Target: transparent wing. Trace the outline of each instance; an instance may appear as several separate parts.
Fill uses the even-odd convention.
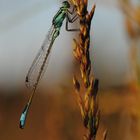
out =
[[[53,34],[55,31],[54,26],[52,26],[49,31],[42,45],[35,58],[27,74],[25,81],[26,86],[31,89],[35,88],[35,85],[38,84],[38,83],[41,78],[43,74],[45,69],[44,69],[46,66],[48,62],[48,57],[53,43],[52,36],[53,38]]]

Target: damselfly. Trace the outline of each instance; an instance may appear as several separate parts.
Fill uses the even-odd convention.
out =
[[[70,15],[73,15],[75,11],[75,7],[74,6],[72,11],[70,11],[70,3],[66,1],[65,0],[62,4],[62,8],[61,6],[58,12],[57,12],[52,21],[52,26],[41,47],[32,64],[27,74],[25,82],[27,87],[31,89],[32,93],[29,99],[29,100],[24,108],[24,109],[21,115],[20,120],[20,128],[24,128],[26,120],[27,115],[35,92],[39,82],[41,78],[42,77],[45,70],[45,68],[48,62],[48,58],[50,55],[51,49],[56,38],[59,36],[60,30],[62,26],[64,19],[66,19],[66,30],[69,31],[79,31],[79,29],[70,29],[68,28],[68,24],[69,22],[72,23],[78,19],[78,17],[76,13],[71,19]]]

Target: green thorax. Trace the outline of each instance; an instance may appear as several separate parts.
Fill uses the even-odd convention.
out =
[[[65,18],[67,14],[67,10],[69,9],[62,7],[60,9],[54,17],[53,20],[53,24],[55,28],[60,28],[62,25]]]

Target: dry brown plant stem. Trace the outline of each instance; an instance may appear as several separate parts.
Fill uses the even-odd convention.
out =
[[[78,40],[74,39],[74,48],[73,50],[74,56],[79,64],[81,76],[83,83],[82,85],[76,77],[74,74],[73,81],[73,82],[77,96],[78,102],[80,109],[84,125],[87,130],[87,132],[85,136],[84,137],[85,140],[95,140],[99,124],[99,116],[100,112],[99,112],[97,99],[98,85],[98,80],[94,78],[93,73],[91,75],[91,68],[90,51],[89,53],[90,45],[90,33],[91,23],[94,13],[95,9],[95,5],[94,4],[90,12],[88,12],[87,8],[88,4],[88,0],[71,0],[72,3],[76,8],[77,15],[79,16],[80,30],[79,36]],[[106,138],[106,134],[104,133],[103,139],[105,140]],[[81,91],[81,88],[83,84],[83,86],[84,90]],[[84,96],[81,92],[84,91]]]

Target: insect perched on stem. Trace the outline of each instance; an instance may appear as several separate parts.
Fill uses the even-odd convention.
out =
[[[68,1],[64,1],[62,4],[62,8],[61,6],[58,12],[57,12],[52,21],[52,26],[41,47],[32,64],[27,74],[25,82],[27,87],[31,89],[32,93],[21,115],[20,120],[20,128],[22,128],[23,129],[25,125],[26,119],[30,106],[32,102],[33,97],[36,90],[39,82],[41,78],[42,77],[45,70],[45,68],[48,62],[48,57],[50,56],[50,52],[54,42],[57,37],[59,36],[60,30],[62,26],[64,20],[66,19],[66,30],[69,31],[79,31],[79,29],[69,29],[68,27],[68,23],[72,23],[76,21],[78,19],[78,15],[76,13],[71,19],[70,15],[73,15],[75,11],[75,7],[74,6],[72,11],[70,11],[70,4]]]

